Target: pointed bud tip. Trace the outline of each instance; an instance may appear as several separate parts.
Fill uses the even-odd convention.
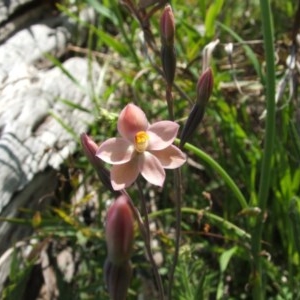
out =
[[[82,133],[80,136],[81,143],[85,154],[89,159],[90,159],[92,156],[94,160],[94,157],[98,148],[98,146],[86,133]]]
[[[206,105],[212,93],[214,81],[213,76],[212,70],[209,66],[201,75],[197,83],[197,104],[203,106],[201,105]]]
[[[99,147],[98,146],[86,133],[81,133],[80,138],[83,150],[84,153],[90,163],[96,171],[100,180],[106,188],[115,193],[114,189],[112,187],[110,179],[110,175],[109,171],[105,168],[102,162],[96,155],[97,152]]]
[[[164,45],[173,45],[174,43],[175,29],[175,22],[173,12],[171,6],[168,4],[167,4],[164,9],[163,13],[160,20],[160,28],[162,43]]]

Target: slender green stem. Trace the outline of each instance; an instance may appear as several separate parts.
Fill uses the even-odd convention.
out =
[[[262,270],[262,259],[260,254],[261,250],[261,241],[264,221],[264,217],[268,198],[271,172],[272,157],[273,151],[275,128],[275,78],[274,49],[272,23],[271,10],[269,0],[260,0],[262,28],[264,39],[264,43],[266,63],[266,100],[267,112],[265,128],[264,151],[261,169],[259,191],[258,196],[259,206],[262,212],[256,220],[256,223],[253,229],[252,240],[252,248],[253,268],[252,272],[253,284],[253,299],[258,300],[265,299],[265,289],[263,285]]]
[[[175,249],[172,264],[170,268],[169,275],[168,298],[168,299],[172,299],[172,292],[174,284],[174,277],[178,261],[179,253],[181,238],[181,223],[182,215],[181,211],[182,201],[182,190],[181,169],[174,169],[174,185],[175,203],[176,211],[175,242]],[[167,84],[166,91],[166,99],[168,107],[169,116],[170,120],[174,121],[174,110],[173,103],[172,86]]]
[[[141,201],[142,211],[144,216],[145,234],[144,239],[145,245],[150,263],[152,267],[154,275],[158,288],[159,294],[159,298],[157,299],[163,300],[164,298],[164,291],[161,277],[158,271],[158,269],[153,256],[151,248],[150,231],[149,221],[147,208],[146,205],[146,201],[143,193],[141,184],[140,184],[139,180],[137,180],[137,184],[140,197]]]
[[[180,212],[187,214],[194,214],[206,217],[212,222],[235,233],[239,238],[244,238],[248,240],[250,240],[251,236],[245,231],[234,224],[226,220],[221,217],[210,212],[205,209],[199,209],[188,207],[182,207]],[[157,211],[153,212],[149,214],[149,218],[154,218],[167,214],[174,214],[175,209],[171,208],[166,208],[168,209],[164,209]]]
[[[133,213],[135,219],[138,223],[139,228],[141,236],[142,236],[146,244],[148,236],[148,233],[146,227],[138,209],[137,209],[128,193],[127,194],[126,190],[122,190],[121,192],[128,197],[128,202],[130,206]]]
[[[174,172],[175,197],[176,205],[175,204],[176,210],[175,208],[176,214],[176,231],[175,246],[175,250],[172,263],[169,274],[168,299],[172,299],[172,293],[174,282],[174,276],[176,268],[178,261],[180,245],[181,237],[181,225],[182,213],[181,209],[182,203],[182,189],[181,170],[179,169],[175,169]]]
[[[242,193],[236,184],[226,171],[210,156],[198,148],[188,143],[184,144],[184,149],[188,150],[194,154],[218,173],[227,185],[232,191],[236,197],[240,204],[243,209],[248,207],[248,206],[247,202]]]

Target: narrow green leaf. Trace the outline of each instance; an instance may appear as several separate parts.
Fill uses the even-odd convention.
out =
[[[215,25],[216,19],[220,12],[223,6],[224,0],[215,0],[210,6],[207,12],[205,20],[205,25],[206,35],[209,37],[213,37],[215,32]]]
[[[293,237],[294,237],[293,241],[297,252],[300,253],[300,198],[298,197],[293,197],[293,198],[290,203],[289,208],[289,214],[290,220],[292,227]]]
[[[67,99],[59,98],[58,100],[61,102],[74,109],[77,109],[84,112],[88,113],[92,113],[92,111],[91,110],[84,107],[79,104],[75,103],[72,101]]]
[[[107,45],[109,47],[113,49],[117,52],[122,56],[128,56],[128,51],[124,44],[117,40],[116,37],[114,37],[104,31],[98,28],[96,32],[100,40],[101,41]]]
[[[223,273],[225,272],[232,257],[236,252],[238,248],[237,246],[232,247],[234,248],[229,249],[222,253],[219,260],[220,268],[221,272]]]
[[[54,65],[58,67],[72,82],[82,90],[85,90],[81,85],[79,81],[68,71],[58,59],[50,54],[46,53],[44,54],[46,57],[46,58],[50,60],[53,64]]]
[[[224,298],[224,272],[225,272],[232,257],[236,252],[238,248],[239,247],[234,246],[234,247],[223,252],[219,259],[220,268],[221,274],[221,276],[217,290],[217,300],[225,299]]]
[[[67,124],[61,117],[54,112],[52,111],[50,111],[49,114],[50,115],[67,131],[74,139],[75,140],[79,143],[79,138],[78,133],[74,131],[72,127]]]
[[[116,25],[118,24],[118,21],[115,15],[112,10],[106,7],[99,2],[101,1],[93,0],[87,0],[87,1],[99,14],[99,15],[107,18],[112,21],[113,24]]]

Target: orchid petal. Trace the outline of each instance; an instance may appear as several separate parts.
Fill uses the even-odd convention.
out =
[[[147,133],[149,136],[149,144],[147,150],[161,150],[166,148],[172,144],[177,135],[178,130],[180,126],[176,123],[171,121],[161,121],[153,124],[148,127]]]
[[[114,189],[115,190],[121,190],[129,186],[135,181],[139,174],[138,161],[138,159],[134,159],[124,164],[118,165],[114,165],[111,170],[111,182]]]
[[[159,160],[153,155],[149,152],[144,152],[143,154],[139,156],[139,169],[141,173],[141,174],[146,180],[152,184],[157,185],[162,187],[165,179],[165,172]]]
[[[134,138],[136,133],[140,131],[146,131],[148,127],[148,121],[145,114],[140,108],[133,104],[128,104],[121,112],[118,119],[118,131],[122,137],[123,137],[132,142],[134,142]]]
[[[103,160],[104,161],[111,164],[123,164],[131,160],[134,153],[134,146],[126,140],[122,138],[110,138],[101,144],[96,153],[96,156]]]
[[[174,169],[179,167],[183,165],[186,161],[186,156],[180,149],[173,145],[171,145],[165,149],[157,151],[150,151],[160,162],[163,168],[170,169]]]

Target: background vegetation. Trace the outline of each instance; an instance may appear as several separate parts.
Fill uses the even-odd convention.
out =
[[[177,68],[175,82],[178,88],[174,90],[175,120],[182,126],[196,97],[196,82],[202,70],[202,50],[210,42],[220,39],[210,59],[214,77],[214,88],[203,122],[190,142],[194,147],[187,147],[188,161],[182,170],[183,178],[182,239],[178,264],[175,275],[173,299],[252,299],[252,288],[256,285],[255,260],[253,253],[253,242],[258,220],[263,222],[262,232],[259,236],[262,286],[266,299],[300,299],[300,243],[300,119],[298,87],[299,79],[299,53],[296,35],[298,30],[297,17],[299,5],[295,0],[271,1],[274,41],[276,91],[275,122],[275,136],[271,157],[270,180],[264,211],[259,193],[266,135],[266,84],[270,75],[266,67],[266,60],[270,54],[265,52],[262,24],[263,18],[259,1],[217,0],[213,1],[195,0],[183,1],[175,0],[171,2],[176,22],[176,36]],[[49,243],[48,254],[52,261],[60,299],[108,299],[103,280],[103,267],[106,256],[106,247],[103,233],[105,210],[114,197],[102,184],[84,155],[78,142],[78,153],[66,161],[61,173],[62,185],[57,193],[58,205],[42,212],[28,211],[28,218],[21,221],[35,230],[32,237],[34,254],[25,258],[15,250],[9,283],[4,292],[4,299],[21,299],[38,262],[42,246]],[[100,95],[96,86],[88,92],[96,104],[90,114],[96,116],[96,121],[90,124],[89,133],[98,143],[117,134],[116,123],[118,114],[127,103],[132,102],[143,108],[149,120],[169,119],[165,97],[165,83],[160,73],[160,55],[144,43],[141,25],[124,6],[116,1],[72,0],[58,4],[58,8],[78,21],[77,12],[86,6],[93,6],[98,15],[97,24],[85,24],[90,33],[88,43],[82,49],[70,44],[70,55],[86,56],[101,65],[103,71],[99,80],[106,88]],[[174,255],[174,229],[175,225],[173,175],[168,173],[165,187],[161,189],[143,183],[143,190],[149,206],[154,251],[164,285],[168,284],[168,272]],[[146,258],[143,241],[137,231],[132,262],[135,270],[127,299],[137,299],[140,294],[146,299],[156,299],[155,285],[150,266]],[[75,271],[68,281],[55,259],[63,249],[70,249]],[[218,168],[196,152],[200,148],[230,176],[249,206],[242,207],[237,195],[224,179]],[[159,24],[162,7],[150,19],[150,27],[157,49],[160,47]],[[139,208],[139,197],[136,187],[127,190]]]

